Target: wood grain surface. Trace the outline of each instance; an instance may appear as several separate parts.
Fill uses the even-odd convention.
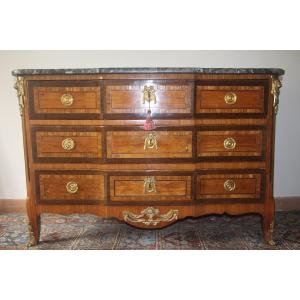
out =
[[[265,241],[270,241],[275,208],[273,196],[275,118],[273,107],[272,81],[277,76],[254,74],[111,74],[85,75],[36,75],[24,76],[24,113],[22,117],[27,183],[27,211],[32,231],[37,242],[39,238],[41,213],[91,213],[105,217],[115,217],[124,221],[124,211],[141,217],[143,210],[150,206],[160,209],[157,215],[143,217],[161,221],[154,225],[138,220],[129,224],[143,228],[162,228],[180,219],[215,213],[221,214],[226,213],[234,215],[249,213],[261,214]],[[143,127],[149,103],[143,101],[143,90],[146,85],[154,87],[156,100],[150,103],[156,128],[151,132],[144,131]],[[145,178],[153,176],[155,181],[155,192],[145,192]],[[145,139],[150,132],[155,135],[156,143],[155,147],[145,147]],[[61,96],[67,93],[73,95],[73,104],[67,107],[62,104]],[[62,140],[72,138],[75,144],[74,150],[62,149]],[[69,181],[78,183],[78,192],[70,193],[65,189]],[[233,138],[236,144],[234,149],[224,149],[224,140],[228,138]],[[226,93],[235,93],[236,101],[232,105],[225,102]],[[235,190],[226,191],[223,184],[227,180],[234,180]],[[177,216],[168,221],[164,220],[167,215],[175,212]]]

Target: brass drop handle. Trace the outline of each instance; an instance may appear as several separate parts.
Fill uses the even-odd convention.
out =
[[[235,191],[236,186],[235,182],[233,181],[235,180],[229,179],[225,181],[224,184],[224,189],[229,192],[233,191],[234,189]]]
[[[152,176],[150,177],[146,177],[144,180],[144,193],[156,193],[156,182],[154,177]]]
[[[62,148],[65,150],[69,151],[74,149],[75,147],[75,143],[73,139],[71,138],[67,138],[63,140],[62,143]]]
[[[235,103],[236,103],[237,99],[237,95],[233,92],[230,92],[226,93],[224,97],[225,103],[231,105]]]
[[[67,93],[68,94],[63,94],[61,97],[61,103],[65,106],[70,106],[72,105],[74,101],[74,98],[71,94]]]
[[[147,103],[146,102],[146,101],[150,103],[151,102],[156,103],[156,94],[155,94],[156,92],[154,86],[146,86],[148,85],[144,86],[143,93],[143,104]]]
[[[154,133],[147,133],[145,137],[144,144],[144,150],[149,149],[156,149],[156,150],[158,149],[157,138],[156,134]]]
[[[230,150],[234,149],[236,146],[236,142],[234,138],[230,137],[228,139],[227,137],[224,141],[224,148]]]
[[[66,188],[67,192],[73,194],[77,192],[79,187],[78,188],[78,184],[75,182],[71,181],[66,184]]]

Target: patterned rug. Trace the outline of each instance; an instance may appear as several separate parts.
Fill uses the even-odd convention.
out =
[[[42,214],[41,239],[39,245],[29,249],[67,249],[71,250],[84,249],[188,249],[235,249],[239,250],[246,249],[300,249],[300,212],[281,212],[276,214],[276,221],[274,231],[274,239],[277,245],[273,247],[264,243],[262,239],[261,220],[258,215],[249,215],[236,217],[222,216],[210,216],[180,221],[166,228],[158,230],[145,230],[137,229],[113,219],[105,219],[90,215],[72,215],[66,216],[50,214]],[[0,214],[0,249],[25,249],[28,238],[27,225],[27,218],[25,214]]]

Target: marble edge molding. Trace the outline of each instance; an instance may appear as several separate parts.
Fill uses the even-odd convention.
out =
[[[117,73],[122,73],[126,74],[135,73],[193,73],[216,74],[261,74],[282,75],[286,72],[282,69],[278,68],[149,68],[151,67],[143,68],[136,68],[84,68],[52,69],[21,69],[13,70],[12,73],[13,76],[38,75],[77,75],[94,74]]]

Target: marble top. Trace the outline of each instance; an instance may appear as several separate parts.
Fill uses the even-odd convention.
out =
[[[94,74],[117,73],[182,73],[194,73],[217,74],[264,74],[283,75],[285,70],[278,68],[184,68],[152,68],[146,67],[144,68],[79,68],[71,69],[73,68],[63,69],[19,69],[12,71],[12,76],[37,75],[77,75]]]

